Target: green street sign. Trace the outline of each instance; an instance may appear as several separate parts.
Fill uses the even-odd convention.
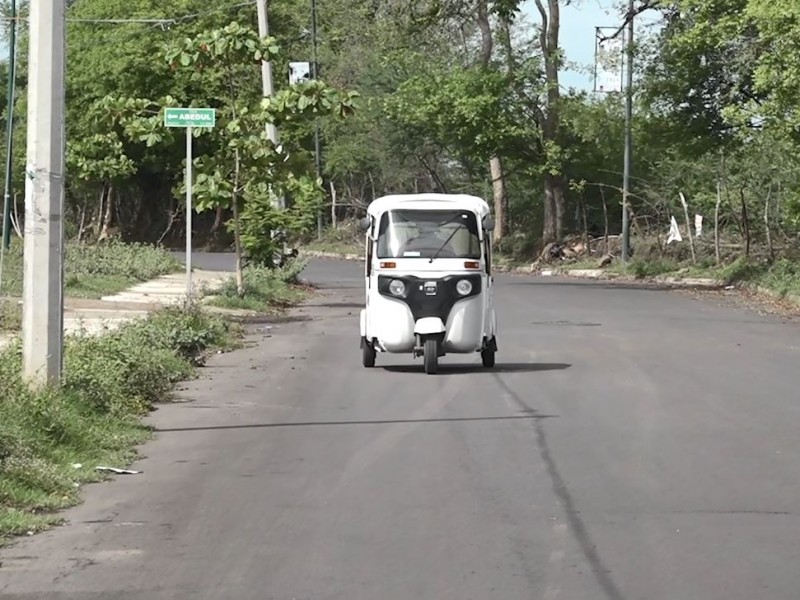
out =
[[[215,109],[209,108],[165,108],[165,127],[180,127],[185,128],[189,127],[200,128],[213,128],[215,125]]]

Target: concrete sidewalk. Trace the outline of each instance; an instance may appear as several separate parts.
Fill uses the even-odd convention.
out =
[[[151,312],[169,306],[181,305],[186,299],[186,281],[185,274],[171,274],[138,284],[115,295],[102,297],[100,300],[65,298],[64,331],[65,335],[98,335],[116,329],[126,322],[147,316]],[[204,271],[193,271],[193,295],[202,296],[217,291],[232,274],[226,272]],[[16,336],[0,333],[0,348],[11,342]]]

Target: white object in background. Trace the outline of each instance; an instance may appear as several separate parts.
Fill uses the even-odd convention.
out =
[[[703,216],[696,214],[695,217],[695,233],[696,237],[701,237],[703,228]]]
[[[289,62],[289,81],[290,85],[295,85],[313,80],[311,70],[311,62]]]
[[[671,216],[671,221],[669,235],[667,241],[667,245],[674,241],[682,241],[682,237],[679,229],[678,224],[674,216]]]

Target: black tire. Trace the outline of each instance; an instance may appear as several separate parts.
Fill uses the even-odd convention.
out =
[[[427,339],[424,344],[424,366],[426,374],[438,374],[438,358],[439,352],[438,341],[435,339]]]
[[[481,355],[483,367],[487,368],[491,368],[495,366],[495,351],[492,349],[485,349],[481,351]]]
[[[376,351],[373,346],[366,341],[367,340],[362,340],[362,363],[365,368],[371,368],[375,366],[376,360]]]

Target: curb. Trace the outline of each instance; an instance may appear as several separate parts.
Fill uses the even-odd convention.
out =
[[[347,254],[331,252],[314,251],[306,250],[297,251],[299,256],[309,258],[334,259],[334,260],[357,261],[364,262],[365,258],[363,256],[354,254]]]

